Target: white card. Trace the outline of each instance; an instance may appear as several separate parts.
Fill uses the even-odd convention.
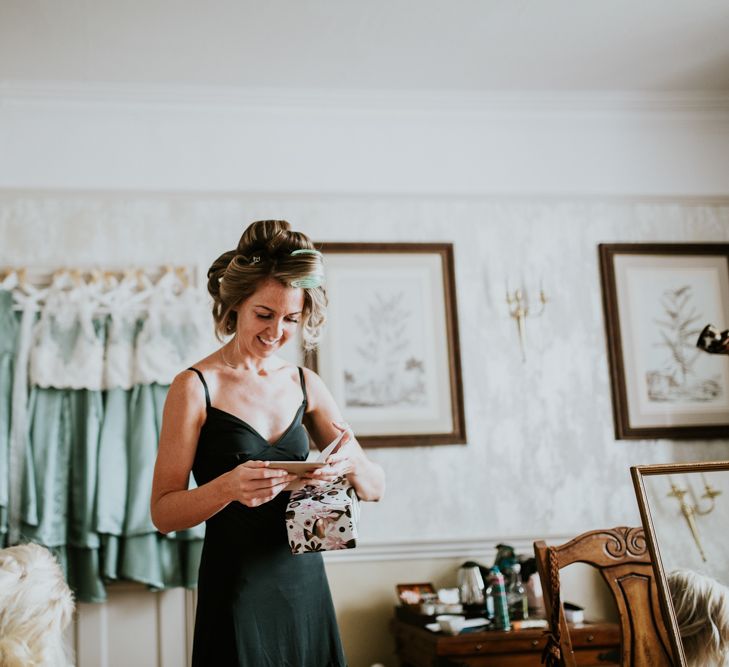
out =
[[[325,461],[327,457],[331,455],[337,447],[341,441],[343,437],[347,431],[342,431],[319,455],[316,460],[321,461]]]

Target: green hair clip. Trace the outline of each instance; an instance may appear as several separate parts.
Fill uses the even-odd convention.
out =
[[[318,287],[322,284],[322,280],[321,276],[308,276],[303,278],[294,280],[289,284],[293,287],[308,288],[314,288]]]
[[[295,280],[290,283],[292,287],[309,288],[314,288],[318,287],[322,284],[323,280],[321,275],[314,275],[312,276],[307,276]],[[322,253],[320,251],[313,249],[298,249],[291,252],[291,256],[306,254],[318,255],[318,256],[322,257]]]

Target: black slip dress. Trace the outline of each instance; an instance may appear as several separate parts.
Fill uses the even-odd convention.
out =
[[[269,502],[252,509],[235,501],[208,519],[200,567],[192,662],[193,667],[346,667],[346,661],[342,649],[332,601],[321,553],[290,554],[284,516],[290,492],[283,492]],[[305,460],[309,451],[308,438],[302,423],[307,401],[303,370],[299,368],[303,399],[290,425],[274,443],[270,443],[246,422],[232,414],[211,406],[209,391],[202,373],[197,368],[191,368],[199,377],[205,390],[207,417],[201,430],[192,471],[199,487],[247,460]]]

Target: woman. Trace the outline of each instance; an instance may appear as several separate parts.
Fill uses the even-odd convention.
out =
[[[236,249],[219,256],[208,271],[208,289],[214,301],[213,313],[218,336],[233,335],[222,348],[175,377],[166,401],[153,485],[151,506],[153,522],[161,532],[183,530],[206,520],[206,534],[199,574],[198,602],[193,651],[193,666],[338,667],[345,664],[331,598],[320,554],[292,555],[288,545],[284,515],[289,494],[284,489],[297,477],[269,466],[272,461],[306,459],[309,448],[307,432],[321,450],[344,430],[343,444],[309,479],[319,485],[345,474],[362,500],[378,500],[384,491],[384,472],[368,459],[345,425],[328,389],[314,372],[291,365],[275,354],[301,330],[305,347],[314,348],[325,319],[326,296],[322,285],[323,259],[306,235],[292,231],[284,221],[258,221],[247,227]],[[189,472],[193,471],[198,487],[188,491]]]

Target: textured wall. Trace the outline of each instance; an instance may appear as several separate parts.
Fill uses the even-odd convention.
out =
[[[729,241],[729,206],[629,200],[531,200],[525,199],[213,195],[85,194],[4,191],[0,196],[0,266],[197,264],[203,270],[218,253],[233,246],[246,223],[260,217],[284,217],[319,241],[449,241],[455,245],[456,277],[468,445],[376,450],[371,454],[388,472],[388,493],[381,503],[364,507],[363,537],[368,543],[574,534],[592,528],[640,523],[629,474],[629,465],[672,461],[729,458],[729,443],[725,440],[693,442],[614,440],[596,245],[601,242],[676,241]],[[529,289],[541,280],[550,302],[542,318],[528,323],[529,357],[524,365],[520,359],[515,325],[504,303],[505,280],[514,284],[523,279]]]

